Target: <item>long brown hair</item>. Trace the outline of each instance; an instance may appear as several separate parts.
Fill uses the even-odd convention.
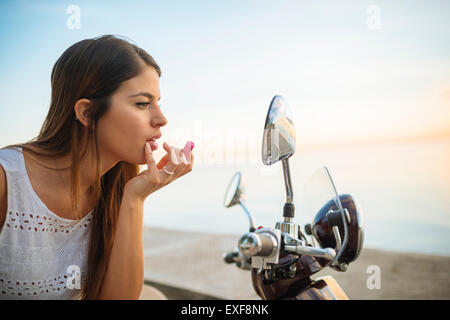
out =
[[[161,77],[161,69],[151,56],[136,45],[112,35],[106,35],[95,38],[79,41],[68,48],[55,63],[51,75],[51,101],[49,110],[38,136],[23,144],[10,145],[4,148],[20,147],[32,153],[47,157],[60,157],[71,154],[71,190],[72,208],[78,219],[82,218],[77,205],[79,201],[80,185],[79,164],[86,152],[87,146],[93,146],[94,154],[96,158],[96,183],[90,187],[95,202],[88,253],[87,273],[81,295],[81,299],[94,299],[98,297],[108,265],[125,184],[129,180],[139,174],[139,166],[121,161],[102,176],[100,170],[100,159],[97,136],[97,122],[110,106],[110,97],[117,90],[121,83],[141,74],[143,64],[153,67]],[[89,99],[92,103],[89,114],[90,122],[87,131],[85,148],[81,151],[83,127],[76,119],[74,105],[81,98]],[[47,169],[62,170],[52,168]]]

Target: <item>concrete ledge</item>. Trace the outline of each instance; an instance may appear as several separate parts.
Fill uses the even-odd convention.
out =
[[[144,283],[145,285],[149,285],[159,290],[170,300],[221,300],[220,298],[211,296],[196,292],[185,289],[174,287],[164,284],[148,280],[145,280]],[[146,299],[145,297],[142,299]]]

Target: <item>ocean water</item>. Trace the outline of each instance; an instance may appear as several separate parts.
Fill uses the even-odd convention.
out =
[[[317,150],[299,150],[289,159],[296,212],[295,221],[303,225],[311,221],[314,215],[305,208],[303,195],[305,181],[320,167],[326,165],[332,176],[339,193],[349,193],[357,199],[362,210],[365,237],[364,247],[388,250],[446,255],[450,255],[450,137],[432,140],[420,140],[398,143],[382,143]],[[281,163],[268,167],[257,161],[256,163],[228,164],[205,164],[195,165],[193,171],[149,196],[145,201],[144,222],[145,226],[225,234],[236,234],[236,239],[248,230],[248,219],[239,205],[229,208],[223,206],[224,195],[229,182],[235,172],[240,170],[245,184],[245,205],[253,215],[257,226],[275,226],[276,221],[282,221],[282,211],[286,196]]]

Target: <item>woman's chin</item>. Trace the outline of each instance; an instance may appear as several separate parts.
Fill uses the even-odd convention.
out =
[[[129,157],[125,158],[123,161],[133,165],[146,165],[147,163],[144,156],[142,157],[131,158]]]
[[[146,159],[139,159],[139,160],[131,162],[129,163],[132,163],[136,165],[145,165],[148,163],[144,160]]]
[[[144,152],[136,154],[132,154],[124,155],[123,157],[124,161],[125,161],[131,164],[138,165],[147,165],[147,161]]]

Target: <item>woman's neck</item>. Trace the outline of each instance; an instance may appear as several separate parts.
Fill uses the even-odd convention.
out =
[[[63,190],[70,190],[71,180],[71,154],[56,158],[51,158],[38,155],[32,153],[31,156],[28,152],[29,157],[40,165],[43,174],[47,183],[51,183],[54,187],[63,188]],[[92,187],[96,181],[96,172],[95,158],[91,149],[89,148],[80,160],[79,165],[80,189],[81,195],[84,196],[91,194]],[[101,154],[100,159],[100,178],[117,163],[119,160],[112,160],[111,158]],[[32,150],[37,148],[31,148]]]

